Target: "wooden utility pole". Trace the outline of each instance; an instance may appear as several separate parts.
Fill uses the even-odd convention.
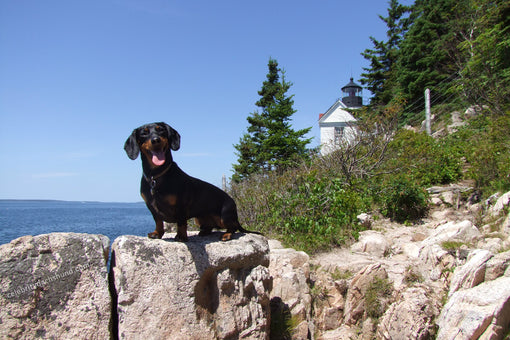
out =
[[[222,179],[222,187],[223,191],[227,192],[225,191],[227,191],[226,178],[225,174],[223,174]]]
[[[427,88],[425,91],[425,112],[426,118],[425,122],[426,132],[428,135],[431,135],[431,119],[430,100],[430,90]]]

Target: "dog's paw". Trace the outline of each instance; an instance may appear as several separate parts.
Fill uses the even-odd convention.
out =
[[[226,232],[221,236],[221,241],[228,241],[232,239],[232,233]]]
[[[183,242],[187,242],[188,240],[188,239],[187,235],[181,235],[177,234],[175,237],[175,240],[178,241]]]
[[[157,232],[150,232],[152,233],[148,233],[148,238],[155,239],[161,239],[162,235],[161,237]]]
[[[198,235],[199,236],[204,237],[202,236],[207,236],[212,234],[212,230],[201,230]]]

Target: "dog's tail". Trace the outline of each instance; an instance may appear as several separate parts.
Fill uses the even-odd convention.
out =
[[[243,227],[239,225],[238,230],[241,232],[251,234],[264,235],[260,232],[256,231],[252,231],[244,229]]]

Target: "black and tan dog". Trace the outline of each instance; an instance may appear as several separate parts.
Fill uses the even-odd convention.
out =
[[[152,214],[156,224],[156,230],[148,234],[148,238],[162,238],[164,232],[163,221],[177,223],[177,231],[176,240],[187,241],[187,220],[193,217],[200,228],[200,236],[211,234],[213,228],[225,228],[226,232],[222,235],[221,240],[226,241],[232,239],[232,234],[238,231],[249,233],[258,233],[245,230],[238,221],[237,209],[234,200],[226,193],[215,186],[190,176],[183,172],[172,159],[171,150],[177,151],[180,147],[180,134],[164,122],[144,125],[135,129],[125,143],[124,148],[129,158],[133,160],[137,158],[141,150],[142,158],[143,176],[141,180],[141,195]]]

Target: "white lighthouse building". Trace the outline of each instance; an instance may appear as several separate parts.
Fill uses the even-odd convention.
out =
[[[353,82],[353,78],[351,78],[349,83],[342,88],[343,96],[341,99],[337,99],[335,103],[324,113],[319,115],[319,121],[321,144],[321,154],[326,155],[338,148],[344,143],[352,140],[356,131],[356,120],[352,114],[347,109],[354,109],[362,107],[362,87]]]

